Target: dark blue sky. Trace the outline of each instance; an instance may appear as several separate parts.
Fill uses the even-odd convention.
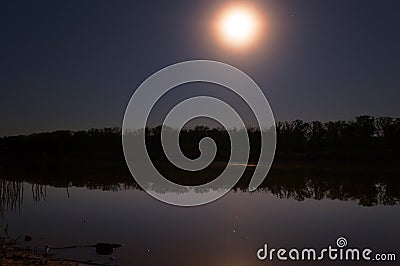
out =
[[[249,74],[262,88],[269,100],[277,120],[346,120],[362,113],[377,116],[400,116],[399,100],[400,96],[400,1],[321,0],[296,1],[281,0],[256,2],[268,18],[270,33],[260,45],[250,51],[236,53],[221,46],[209,30],[217,8],[230,1],[161,1],[7,1],[2,1],[0,5],[0,91],[0,135],[10,135],[59,129],[86,129],[94,127],[121,126],[123,114],[127,103],[135,88],[152,73],[170,64],[191,59],[211,59],[234,65]]]

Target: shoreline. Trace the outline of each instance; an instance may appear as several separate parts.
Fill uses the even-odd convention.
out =
[[[47,254],[44,252],[38,252],[28,248],[17,247],[18,239],[13,239],[6,237],[0,237],[0,265],[12,265],[16,266],[35,265],[62,266],[82,266],[93,265],[102,266],[106,265],[94,262],[85,262],[72,259],[68,258],[53,258],[54,254]]]

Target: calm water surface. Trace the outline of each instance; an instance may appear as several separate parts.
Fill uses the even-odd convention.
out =
[[[285,197],[281,198],[265,190],[249,193],[241,190],[232,191],[220,199],[204,206],[188,208],[171,206],[157,201],[140,190],[132,188],[124,188],[122,184],[119,189],[108,190],[77,187],[62,188],[58,187],[33,185],[26,182],[17,182],[23,192],[13,197],[14,205],[4,202],[6,193],[3,192],[3,211],[1,219],[1,225],[9,224],[8,235],[14,237],[30,234],[33,238],[32,242],[24,242],[20,245],[43,250],[45,245],[53,247],[63,247],[73,245],[91,245],[101,242],[118,243],[124,245],[111,255],[97,255],[95,248],[76,248],[50,251],[58,256],[82,260],[92,260],[96,262],[123,265],[298,265],[302,263],[296,262],[259,261],[256,256],[256,251],[265,243],[274,248],[300,248],[313,247],[320,249],[334,244],[339,236],[346,237],[351,247],[370,248],[377,252],[395,252],[399,258],[400,242],[400,206],[379,204],[368,207],[360,205],[357,200],[308,199],[300,200]],[[339,264],[354,265],[354,263],[333,263],[325,260],[318,265],[335,265]],[[370,263],[376,265],[399,265],[396,263]]]

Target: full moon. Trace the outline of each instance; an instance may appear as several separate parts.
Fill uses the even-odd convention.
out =
[[[221,36],[223,41],[233,46],[240,47],[245,46],[253,42],[257,36],[259,28],[259,19],[254,11],[249,8],[241,6],[236,6],[228,9],[222,13],[218,22],[218,27],[219,35]]]

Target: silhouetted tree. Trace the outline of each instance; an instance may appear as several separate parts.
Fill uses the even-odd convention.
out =
[[[340,153],[345,156],[351,151],[370,151],[382,151],[391,150],[393,156],[400,147],[400,119],[387,117],[375,118],[365,115],[356,117],[354,121],[307,122],[300,120],[289,122],[280,122],[276,123],[277,139],[277,152],[281,157],[285,154],[313,154],[317,156],[323,152],[327,154]],[[122,159],[121,129],[117,128],[106,128],[102,129],[91,129],[87,131],[76,131],[62,130],[45,133],[38,133],[25,136],[0,137],[0,159],[4,160],[12,157],[25,158],[68,156],[72,158],[101,156],[110,159]],[[184,128],[179,133],[179,141],[183,152],[187,157],[196,158],[199,154],[199,141],[205,137],[211,137],[218,146],[217,160],[227,160],[230,153],[230,144],[228,131],[220,128],[210,128],[206,126],[197,126],[193,128]],[[162,126],[145,129],[146,143],[148,149],[155,159],[160,160],[165,159],[161,143],[161,131],[166,130],[171,132],[178,130]],[[251,160],[257,160],[260,149],[260,138],[262,134],[272,134],[272,130],[261,131],[250,127],[247,131],[251,145]]]

